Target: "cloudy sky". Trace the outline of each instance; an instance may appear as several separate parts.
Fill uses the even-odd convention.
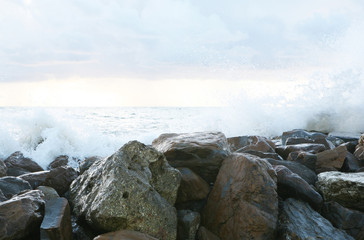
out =
[[[223,105],[226,97],[239,93],[240,89],[259,91],[263,82],[266,91],[276,90],[293,82],[302,81],[319,76],[331,76],[347,70],[361,73],[364,53],[364,2],[359,0],[340,1],[336,0],[303,1],[293,0],[229,0],[225,1],[211,0],[52,0],[0,0],[0,106],[202,106]]]

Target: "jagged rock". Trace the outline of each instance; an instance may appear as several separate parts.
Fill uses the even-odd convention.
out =
[[[15,195],[20,193],[25,190],[30,190],[32,189],[29,183],[26,181],[22,179],[17,177],[13,177],[9,176],[10,177],[4,177],[0,178],[0,189],[6,198],[9,199]]]
[[[178,223],[177,236],[177,240],[195,240],[196,234],[200,224],[200,215],[199,213],[188,210],[179,210],[177,213]]]
[[[328,202],[325,203],[321,214],[332,223],[334,227],[344,230],[350,235],[356,239],[364,239],[364,213],[359,211],[353,210],[346,208],[335,202]]]
[[[303,165],[297,162],[288,161],[271,159],[266,159],[270,164],[274,166],[277,165],[282,165],[286,167],[294,173],[298,175],[308,183],[314,185],[317,179],[317,175],[310,169]]]
[[[283,158],[279,155],[277,153],[265,152],[258,151],[252,150],[246,150],[242,148],[242,149],[237,150],[236,153],[246,153],[257,156],[261,158],[268,158],[278,160],[283,160]]]
[[[266,138],[261,136],[238,136],[240,137],[236,137],[228,138],[227,140],[230,147],[231,152],[235,151],[240,150],[240,152],[247,151],[252,151],[269,152],[274,153],[275,145],[273,142]]]
[[[122,229],[134,230],[143,232],[160,239],[176,239],[177,220],[176,211],[174,207],[181,176],[178,170],[170,167],[164,155],[153,148],[145,145],[136,141],[133,141],[126,144],[119,150],[111,156],[96,162],[72,183],[70,191],[70,197],[73,207],[73,211],[77,216],[82,217],[95,229],[102,231],[114,231]]]
[[[364,165],[364,146],[360,145],[359,144],[356,148],[355,153],[354,151],[354,156],[360,161],[361,165]]]
[[[291,152],[288,157],[287,160],[297,162],[304,165],[313,171],[317,170],[316,169],[316,166],[317,156],[314,154],[309,153],[305,152],[298,151],[296,152]]]
[[[323,200],[320,194],[315,191],[308,183],[299,176],[291,171],[283,165],[278,165],[273,167],[277,174],[277,178],[278,192],[279,196],[284,199],[289,198],[293,198],[297,199],[302,200],[309,203],[314,209],[320,209],[323,203]]]
[[[178,190],[177,198],[176,202],[178,203],[192,201],[201,200],[207,198],[210,189],[208,183],[199,176],[189,169],[187,168],[178,168],[178,169],[181,173],[182,176],[180,186]]]
[[[69,157],[65,155],[61,155],[61,156],[56,157],[56,159],[49,164],[48,169],[50,170],[61,166],[65,166],[67,165],[69,160],[68,161]]]
[[[24,157],[22,153],[20,152],[16,152],[12,154],[3,162],[6,164],[7,168],[7,175],[10,176],[20,176],[20,175],[32,172],[43,171],[43,168],[38,165],[38,164],[29,158]]]
[[[323,144],[326,148],[326,150],[335,148],[335,146],[333,143],[326,139],[326,138],[325,134],[324,136],[317,137],[313,139],[302,138],[288,137],[286,141],[286,145],[292,145],[308,143],[319,144]]]
[[[324,218],[318,213],[311,208],[308,203],[303,202],[290,198],[283,202],[282,209],[279,218],[279,222],[278,239],[293,239],[297,240],[318,239],[352,240],[354,240],[352,237],[343,231],[335,228],[332,225],[328,220]]]
[[[198,240],[219,240],[221,239],[207,229],[205,227],[201,226],[198,231],[197,236],[198,236]]]
[[[88,224],[83,221],[79,221],[81,220],[76,217],[78,216],[71,215],[71,219],[73,235],[73,240],[93,240],[95,237],[99,235],[99,233],[95,232]]]
[[[7,169],[6,164],[2,161],[4,160],[0,159],[0,177],[8,176],[7,175]]]
[[[89,168],[90,168],[90,167],[94,162],[102,160],[102,158],[97,156],[92,156],[94,157],[89,157],[84,159],[84,161],[82,161],[79,167],[79,170],[80,174],[81,174]]]
[[[11,239],[39,239],[39,229],[41,222],[43,218],[44,204],[43,195],[41,191],[33,190],[17,196],[16,196],[9,200],[0,203],[0,240]]]
[[[316,154],[317,155],[316,168],[316,173],[319,173],[329,171],[336,171],[341,169],[344,163],[345,159],[347,155],[347,150],[345,146],[340,146],[331,150],[327,150]]]
[[[287,143],[288,138],[301,138],[314,141],[316,140],[316,141],[321,139],[326,138],[326,135],[322,133],[318,132],[309,132],[305,130],[301,129],[294,129],[294,130],[283,132],[281,139],[282,139],[282,144],[284,145],[288,144]]]
[[[56,198],[50,200],[45,203],[45,213],[44,218],[40,227],[41,240],[72,240],[72,229],[70,213],[70,208],[67,199],[63,198]]]
[[[249,154],[234,153],[225,159],[222,165],[213,188],[209,196],[207,204],[202,215],[202,225],[207,228],[222,239],[274,239],[274,235],[278,214],[278,200],[276,180],[276,174],[271,165],[263,159]]]
[[[100,235],[94,238],[93,240],[159,240],[155,238],[143,233],[134,231],[126,230],[119,230],[121,231],[112,232]]]
[[[292,152],[306,152],[314,154],[327,150],[323,144],[297,144],[295,145],[289,145],[278,147],[275,149],[276,151],[283,159],[287,159],[289,154]]]
[[[72,167],[68,166],[63,166],[53,169],[34,173],[30,173],[19,176],[21,178],[29,182],[34,190],[36,188],[39,186],[48,186],[54,188],[60,196],[64,195],[69,189],[69,187],[73,180],[77,178],[77,173]]]
[[[163,152],[171,166],[178,168],[179,167],[185,167],[190,169],[203,178],[207,183],[213,183],[215,180],[222,162],[230,152],[228,143],[224,134],[220,132],[199,132],[195,133],[175,134],[174,133],[168,134],[163,134],[153,141],[152,145],[158,150]]]
[[[59,196],[57,192],[54,188],[46,186],[40,186],[35,190],[40,190],[44,194],[44,198],[42,198],[46,201],[54,199],[59,198]]]
[[[359,161],[352,153],[348,152],[347,153],[347,154],[343,164],[340,170],[340,171],[345,172],[356,172],[359,168],[360,170],[361,164],[359,162]]]
[[[323,172],[318,175],[318,181],[316,182],[316,186],[323,195],[325,201],[335,201],[342,205],[346,207],[351,208],[357,209],[363,211],[364,209],[364,172],[356,173],[327,172]]]

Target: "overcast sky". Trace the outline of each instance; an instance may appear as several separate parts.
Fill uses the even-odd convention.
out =
[[[293,81],[304,73],[313,74],[322,71],[333,71],[339,69],[361,69],[364,52],[364,2],[359,0],[322,0],[314,1],[282,0],[278,1],[264,0],[228,0],[224,1],[212,0],[122,0],[0,0],[0,105],[113,105],[220,105],[215,96],[222,88],[228,94],[227,82],[233,89],[244,84],[240,81],[278,81]],[[156,97],[162,90],[166,97]],[[68,100],[59,100],[68,94]],[[190,99],[183,99],[188,92]],[[177,94],[181,90],[186,92]]]

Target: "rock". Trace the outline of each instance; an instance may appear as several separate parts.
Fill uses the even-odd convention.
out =
[[[250,150],[248,150],[240,149],[235,152],[237,153],[246,153],[257,156],[261,158],[269,158],[279,160],[283,160],[283,158],[279,155],[277,153],[265,152]]]
[[[361,167],[359,161],[352,153],[348,152],[347,153],[347,154],[343,164],[340,170],[340,171],[345,172],[356,172]]]
[[[341,145],[345,145],[347,149],[347,151],[353,154],[354,154],[354,153],[356,149],[357,144],[358,146],[358,141],[351,141],[349,142],[344,143]]]
[[[0,177],[8,176],[7,175],[7,168],[5,163],[0,159]]]
[[[89,168],[90,168],[90,167],[94,162],[102,160],[102,158],[97,156],[95,156],[91,157],[85,158],[85,160],[81,162],[80,167],[79,165],[79,170],[80,174],[81,174]]]
[[[189,210],[181,210],[177,212],[178,223],[177,234],[177,240],[195,240],[197,231],[199,227],[200,223],[200,214],[196,212],[193,212]]]
[[[307,140],[316,141],[326,138],[326,135],[322,133],[318,132],[309,132],[305,130],[301,129],[293,129],[295,130],[284,132],[283,133],[281,138],[282,140],[282,144],[285,145],[287,144],[287,140],[290,138],[302,138]]]
[[[326,148],[326,150],[335,148],[335,145],[331,142],[327,140],[325,135],[323,136],[321,136],[314,139],[299,138],[295,138],[289,137],[286,141],[286,145],[294,145],[299,144],[310,143],[323,144]]]
[[[355,153],[354,151],[354,156],[359,160],[361,165],[364,165],[364,146],[358,145],[356,148]]]
[[[182,176],[180,186],[178,190],[177,199],[177,203],[192,201],[201,200],[207,198],[210,188],[206,181],[189,169],[187,168],[178,168]]]
[[[243,151],[247,151],[251,150],[252,151],[269,152],[274,153],[275,144],[267,138],[259,136],[238,136],[240,137],[236,137],[228,138],[227,140],[230,147],[231,152],[237,151],[238,150]]]
[[[306,152],[314,154],[321,152],[326,150],[326,147],[322,144],[298,144],[294,145],[290,145],[279,147],[278,147],[275,149],[278,154],[284,159],[287,159],[289,154],[292,152]]]
[[[318,181],[316,182],[316,186],[323,195],[325,201],[335,201],[344,206],[349,208],[353,208],[364,212],[364,172],[356,173],[327,172],[323,172],[318,175]]]
[[[9,199],[15,195],[20,193],[25,190],[30,190],[32,189],[29,183],[26,181],[22,179],[17,177],[13,177],[9,176],[10,177],[4,177],[0,178],[0,189],[6,198]]]
[[[27,173],[32,172],[43,171],[43,168],[41,167],[35,162],[29,158],[24,157],[22,153],[20,152],[16,152],[12,154],[3,162],[6,164],[7,168],[7,175],[10,176],[18,176]]]
[[[68,166],[63,166],[53,169],[34,173],[30,173],[19,176],[21,178],[29,182],[34,190],[36,188],[39,186],[48,186],[54,188],[60,196],[64,195],[69,189],[69,187],[73,180],[77,178],[77,173],[72,167]]]
[[[49,164],[48,169],[50,170],[61,166],[65,166],[69,163],[68,162],[69,157],[65,155],[61,155],[61,156],[56,157],[56,159]]]
[[[327,171],[336,171],[341,169],[344,163],[345,159],[347,155],[347,151],[345,146],[340,146],[331,150],[327,150],[316,154],[317,155],[316,168],[316,173],[319,173]]]
[[[316,165],[317,157],[315,154],[299,151],[296,152],[291,152],[288,157],[287,160],[297,162],[303,165],[304,165],[313,171],[317,170],[316,169]]]
[[[73,240],[92,240],[97,236],[100,234],[95,232],[91,229],[84,221],[79,221],[77,217],[73,215],[71,215],[71,219],[73,235]]]
[[[298,175],[308,183],[312,185],[314,185],[317,179],[317,175],[311,170],[305,166],[297,162],[294,162],[282,160],[283,161],[271,159],[265,159],[272,165],[282,165],[286,167],[294,173]]]
[[[93,240],[159,240],[155,238],[143,233],[134,231],[126,230],[119,230],[121,231],[112,232],[100,235],[94,238]]]
[[[201,226],[198,231],[197,237],[198,235],[198,240],[220,240],[220,238],[215,235],[207,229],[205,227]]]
[[[7,199],[0,188],[0,202],[2,202],[8,200],[8,197]]]
[[[323,200],[320,194],[315,191],[307,182],[284,166],[278,165],[273,167],[277,174],[278,195],[284,199],[289,198],[293,198],[297,199],[302,200],[309,203],[314,209],[320,209],[323,203]]]
[[[283,202],[281,213],[279,217],[279,222],[278,239],[293,239],[297,240],[318,239],[352,240],[354,240],[353,238],[343,231],[335,228],[332,225],[328,220],[324,218],[318,213],[311,208],[308,203],[303,202],[290,198]]]
[[[57,192],[54,188],[46,186],[40,186],[35,190],[40,190],[44,194],[44,198],[42,198],[46,201],[48,201],[54,199],[59,198],[59,196]]]
[[[198,132],[196,133],[174,134],[163,134],[153,141],[152,145],[159,151],[161,151],[166,157],[171,166],[178,168],[181,167],[185,167],[190,169],[204,179],[209,184],[214,182],[222,162],[230,152],[228,143],[224,134],[219,132]]]
[[[276,174],[271,165],[263,159],[249,154],[234,153],[225,159],[222,165],[213,188],[209,195],[207,204],[203,212],[202,219],[202,225],[207,228],[222,239],[274,239],[274,235],[278,214],[278,200],[276,180]]]
[[[334,227],[344,230],[350,235],[356,239],[364,239],[364,213],[359,211],[353,210],[346,208],[335,202],[329,202],[325,203],[321,214],[327,219],[331,222]]]
[[[45,203],[45,213],[44,218],[40,227],[41,240],[48,240],[46,239],[53,240],[72,240],[72,229],[70,213],[70,208],[68,202],[65,198],[57,198],[50,200]]]
[[[39,228],[43,218],[44,205],[43,194],[37,190],[33,190],[17,196],[16,196],[9,200],[0,203],[0,239],[39,239]]]
[[[359,140],[360,136],[360,133],[343,132],[330,132],[327,136],[334,137],[341,139],[345,142],[355,141]]]
[[[145,145],[136,141],[133,141],[126,144],[110,157],[97,161],[87,170],[72,183],[70,191],[70,199],[72,203],[74,214],[80,217],[84,217],[87,222],[95,229],[106,232],[124,229],[139,231],[160,239],[176,239],[177,220],[176,211],[173,206],[176,198],[181,176],[178,170],[170,167],[164,155],[153,148]]]

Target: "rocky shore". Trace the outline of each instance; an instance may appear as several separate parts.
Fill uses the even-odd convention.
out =
[[[75,169],[67,165],[69,160],[67,156],[58,156],[46,169],[42,169],[36,162],[23,156],[22,152],[15,152],[0,162],[0,240],[20,239],[89,240],[123,239],[144,240],[158,239],[165,240],[196,240],[272,239],[351,239],[364,240],[364,135],[333,133],[328,134],[301,130],[292,130],[273,138],[258,136],[240,136],[228,138],[221,132],[203,132],[180,134],[162,134],[149,146],[136,141],[130,141],[109,157],[92,157],[79,161],[79,168]]]

